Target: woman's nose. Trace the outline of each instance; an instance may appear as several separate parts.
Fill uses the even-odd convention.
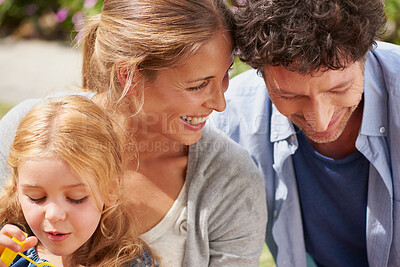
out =
[[[215,86],[211,88],[211,93],[210,91],[209,97],[205,103],[205,105],[209,108],[214,110],[220,112],[224,111],[226,107],[226,103],[224,94],[226,91],[228,87],[228,83],[224,82],[222,82],[219,86]]]

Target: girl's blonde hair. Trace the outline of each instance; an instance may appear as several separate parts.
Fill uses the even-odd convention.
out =
[[[108,99],[111,104],[121,103],[129,90],[134,86],[137,96],[128,101],[135,101],[134,106],[139,110],[143,101],[143,82],[153,82],[157,70],[179,66],[190,56],[211,39],[220,31],[228,32],[233,38],[235,24],[232,11],[223,0],[160,0],[156,1],[150,0],[105,0],[101,14],[94,17],[86,25],[82,39],[83,49],[82,85],[85,89],[101,93],[108,92]],[[127,78],[124,88],[119,81],[117,71],[117,65],[128,69]],[[137,69],[142,77],[135,77],[136,84],[133,84],[134,73]]]
[[[85,180],[90,187],[89,179],[97,186],[104,203],[111,203],[103,209],[100,223],[92,237],[73,254],[71,265],[96,266],[123,266],[139,255],[146,246],[138,237],[134,231],[133,222],[126,209],[125,204],[120,201],[120,192],[119,188],[123,178],[122,148],[115,132],[113,123],[103,110],[85,97],[76,95],[58,99],[49,100],[35,107],[23,118],[19,126],[9,154],[8,163],[12,170],[0,198],[0,226],[8,223],[18,225],[26,232],[33,234],[26,221],[19,203],[17,190],[18,178],[18,168],[21,162],[27,159],[38,158],[58,157],[66,162],[78,176]]]

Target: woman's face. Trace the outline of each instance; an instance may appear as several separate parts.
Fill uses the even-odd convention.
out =
[[[154,82],[150,85],[145,87],[144,92],[144,103],[140,117],[140,123],[137,130],[139,135],[148,136],[156,136],[160,135],[170,140],[186,145],[192,144],[198,141],[202,134],[202,130],[208,117],[214,110],[220,112],[224,110],[226,106],[224,94],[228,87],[229,81],[228,71],[233,62],[233,40],[229,33],[224,33],[221,31],[216,34],[214,38],[204,45],[181,66],[158,71]]]

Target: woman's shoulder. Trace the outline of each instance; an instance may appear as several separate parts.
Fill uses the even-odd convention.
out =
[[[263,187],[263,180],[262,175],[255,162],[250,155],[248,151],[232,140],[224,133],[209,125],[203,132],[202,138],[194,146],[189,148],[189,159],[187,175],[190,179],[190,187],[207,188],[213,188],[217,191],[224,188],[229,185],[229,188],[240,188],[248,184],[247,189],[250,191],[259,190],[253,187]]]
[[[196,146],[195,150],[196,150],[199,160],[209,162],[212,160],[221,163],[235,163],[236,166],[253,168],[257,168],[255,163],[247,150],[234,141],[225,133],[212,125],[209,125],[203,129],[203,134],[201,139],[195,144]]]
[[[10,128],[13,129],[18,127],[19,123],[32,108],[37,105],[45,101],[50,98],[56,98],[76,94],[82,95],[88,97],[89,99],[93,97],[94,93],[90,92],[80,91],[69,90],[67,91],[59,92],[42,98],[28,99],[23,101],[15,106],[6,114],[3,117],[0,121],[0,133],[2,137],[6,133],[10,133]]]
[[[249,218],[253,217],[257,221],[251,222],[259,227],[265,229],[266,213],[265,188],[262,174],[252,158],[248,152],[222,132],[217,130],[211,126],[203,131],[203,136],[192,151],[189,148],[189,160],[187,172],[188,185],[188,194],[189,202],[194,203],[196,211],[210,217],[209,225],[213,225],[208,231],[218,230],[218,226],[222,224],[233,223],[230,216],[233,213],[239,214]]]

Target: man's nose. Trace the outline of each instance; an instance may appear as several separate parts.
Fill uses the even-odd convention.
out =
[[[310,125],[316,132],[323,132],[327,130],[331,121],[334,111],[334,107],[330,104],[328,100],[325,100],[323,96],[313,99],[309,103],[309,107],[303,115],[306,120]]]

